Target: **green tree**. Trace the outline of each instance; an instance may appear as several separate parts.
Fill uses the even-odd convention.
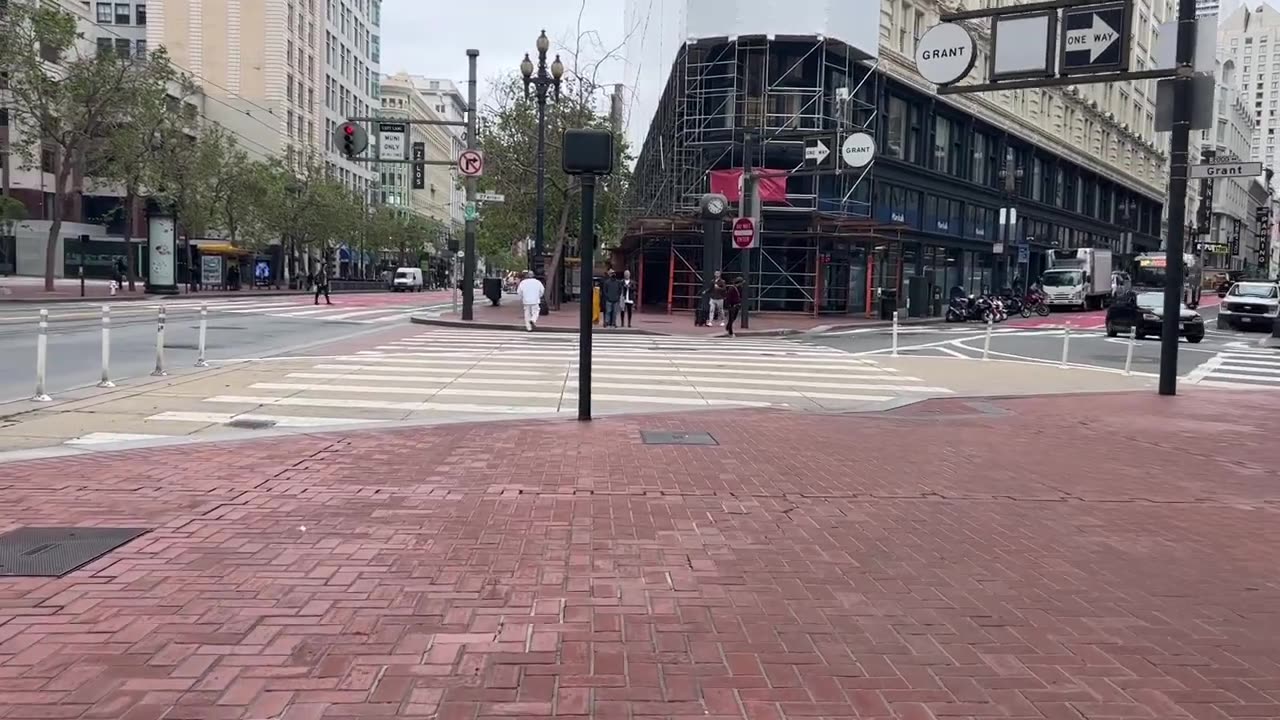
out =
[[[136,246],[131,235],[133,218],[137,215],[138,205],[151,189],[167,185],[169,165],[163,161],[170,144],[188,142],[187,132],[194,127],[197,119],[194,108],[185,100],[196,92],[195,86],[171,66],[162,47],[145,58],[138,58],[133,62],[149,64],[155,83],[140,88],[139,93],[122,113],[119,122],[108,130],[107,135],[87,150],[88,173],[98,180],[119,183],[124,193],[121,211],[126,219],[124,225],[129,291],[135,290],[136,281]]]
[[[478,252],[494,266],[512,268],[525,266],[525,259],[511,256],[514,243],[534,235],[536,192],[537,107],[534,101],[525,97],[519,76],[504,78],[493,87],[489,104],[481,110],[478,139],[486,158],[486,172],[480,182],[482,190],[504,194],[506,203],[484,207],[478,232]],[[557,260],[565,254],[569,241],[576,241],[580,223],[580,189],[576,180],[561,170],[561,139],[566,128],[611,129],[609,117],[595,109],[599,89],[590,78],[571,71],[565,76],[559,101],[548,102],[546,113],[546,248]],[[624,138],[615,136],[615,174],[600,184],[597,189],[596,224],[601,240],[605,243],[616,242],[621,232],[623,200],[629,178],[627,150]],[[557,283],[558,262],[552,264],[550,283]]]
[[[108,140],[115,129],[123,127],[134,113],[134,104],[139,98],[152,97],[156,87],[164,87],[168,63],[135,62],[112,53],[97,53],[77,30],[77,18],[49,3],[9,3],[4,6],[4,31],[0,33],[0,66],[8,75],[8,106],[11,112],[15,148],[28,164],[39,162],[47,149],[55,156],[51,216],[46,248],[45,289],[53,291],[57,249],[74,169],[94,146]]]

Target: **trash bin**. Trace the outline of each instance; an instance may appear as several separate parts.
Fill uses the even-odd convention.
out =
[[[502,279],[497,277],[484,277],[482,283],[483,293],[485,297],[489,299],[493,306],[499,306],[502,296]]]
[[[880,291],[879,310],[879,320],[892,320],[894,312],[898,310],[898,292],[896,288],[885,288]]]

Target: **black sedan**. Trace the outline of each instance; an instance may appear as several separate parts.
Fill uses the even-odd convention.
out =
[[[1162,292],[1129,292],[1118,297],[1108,309],[1106,316],[1106,332],[1109,337],[1115,337],[1120,334],[1128,334],[1132,328],[1137,338],[1142,338],[1148,335],[1160,335],[1163,327],[1163,316],[1164,296]],[[1197,311],[1188,308],[1185,304],[1181,306],[1180,319],[1180,335],[1192,343],[1197,343],[1203,340],[1205,333],[1204,320]]]

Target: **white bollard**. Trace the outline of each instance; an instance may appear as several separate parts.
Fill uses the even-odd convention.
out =
[[[101,321],[102,325],[101,368],[101,377],[98,387],[103,388],[114,388],[115,384],[110,379],[109,371],[110,357],[110,333],[111,323],[109,306],[105,305],[102,308],[102,317]]]
[[[194,367],[208,367],[206,356],[207,315],[207,305],[202,305],[200,311],[199,329],[198,338],[198,357]]]
[[[984,340],[982,358],[984,361],[989,360],[989,349],[992,335],[993,323],[993,319],[989,318],[986,325],[986,330]]]
[[[892,357],[899,357],[898,347],[899,345],[898,337],[899,325],[899,312],[894,310],[892,318]]]
[[[155,368],[151,374],[153,376],[163,376],[167,375],[164,365],[164,342],[166,318],[166,311],[164,307],[160,307],[158,311],[158,317],[156,343],[156,361]]]
[[[48,309],[40,309],[37,345],[36,390],[32,400],[38,402],[48,402],[53,399],[47,394],[46,384],[47,343],[48,321]]]
[[[1131,368],[1134,349],[1136,342],[1136,326],[1130,328],[1129,339],[1126,354],[1124,373],[1126,376],[1131,375]]]
[[[1063,334],[1063,343],[1060,367],[1063,368],[1068,368],[1070,334],[1070,327],[1064,327]]]

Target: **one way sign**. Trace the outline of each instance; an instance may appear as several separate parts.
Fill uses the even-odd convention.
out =
[[[1064,75],[1123,71],[1128,69],[1130,49],[1129,44],[1129,18],[1130,6],[1126,3],[1109,3],[1073,7],[1064,10],[1062,16],[1059,74]]]
[[[821,168],[826,167],[831,156],[834,143],[832,138],[825,136],[811,137],[805,139],[804,156],[806,166],[813,168]]]

